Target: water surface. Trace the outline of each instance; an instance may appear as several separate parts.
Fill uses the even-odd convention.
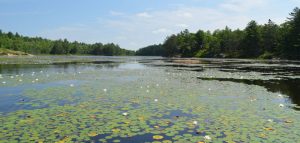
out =
[[[96,57],[74,56],[37,56],[39,57],[0,58],[0,142],[123,142],[127,143],[138,142],[161,142],[165,143],[174,142],[264,142],[300,142],[300,137],[300,100],[299,95],[300,91],[300,63],[295,61],[273,61],[222,59],[166,59],[158,57]]]

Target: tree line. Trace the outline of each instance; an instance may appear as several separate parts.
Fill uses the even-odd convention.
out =
[[[177,34],[174,34],[166,38],[166,39],[162,45],[157,45],[146,47],[141,49],[136,53],[142,53],[142,55],[152,55],[158,51],[164,51],[155,55],[159,56],[162,55],[169,57],[193,57],[216,58],[256,58],[271,59],[276,58],[298,60],[300,59],[300,12],[299,8],[295,8],[288,19],[283,24],[277,25],[270,19],[267,24],[260,25],[255,21],[250,21],[244,30],[237,29],[233,30],[228,27],[221,30],[216,30],[212,32],[200,30],[195,33],[190,33],[187,29]]]
[[[80,42],[70,42],[66,39],[62,40],[51,40],[38,37],[33,38],[33,37],[22,36],[17,33],[7,32],[7,33],[0,31],[0,48],[2,48],[34,54],[84,54],[112,56],[127,55],[152,56],[181,57],[193,57],[216,58],[260,58],[269,59],[276,58],[298,60],[300,59],[300,12],[299,8],[295,8],[286,22],[279,25],[270,20],[265,25],[260,25],[255,21],[250,21],[244,30],[239,29],[233,30],[228,27],[224,29],[220,30],[219,29],[212,32],[208,31],[199,30],[195,33],[192,33],[187,30],[181,32],[167,37],[163,44],[153,45],[140,49],[136,52],[120,48],[119,45],[113,43],[103,44],[102,43],[88,44]]]
[[[136,55],[139,56],[164,56],[166,55],[166,51],[165,50],[162,46],[161,44],[156,45],[155,43],[155,45],[151,45],[140,49],[136,51]]]
[[[130,55],[134,55],[135,53],[136,52],[120,48],[119,45],[113,43],[103,44],[102,43],[88,44],[80,42],[74,41],[76,42],[70,42],[66,39],[62,40],[51,40],[38,37],[32,38],[33,37],[22,36],[17,33],[7,32],[8,33],[2,32],[0,29],[0,48],[9,49],[11,50],[20,51],[32,54],[58,54],[56,55],[63,54],[77,54],[96,55],[113,56]]]

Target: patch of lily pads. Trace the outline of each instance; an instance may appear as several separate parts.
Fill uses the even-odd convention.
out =
[[[203,80],[198,80],[199,73],[192,71],[179,70],[163,67],[141,66],[134,61],[129,64],[140,68],[118,68],[117,64],[113,69],[97,64],[90,64],[86,67],[81,65],[79,70],[72,70],[75,66],[69,66],[65,72],[55,68],[45,68],[42,72],[36,71],[32,77],[32,70],[22,76],[22,83],[15,78],[21,76],[3,74],[1,80],[6,80],[7,84],[1,84],[0,88],[20,88],[25,86],[30,88],[22,88],[21,93],[22,100],[15,101],[15,106],[26,105],[32,107],[15,111],[0,113],[0,142],[61,142],[129,142],[177,143],[188,142],[194,143],[209,142],[229,142],[298,142],[300,134],[299,112],[288,107],[293,105],[286,101],[286,97],[268,91],[264,88],[259,86],[240,83]],[[17,95],[6,93],[0,96],[15,96]]]

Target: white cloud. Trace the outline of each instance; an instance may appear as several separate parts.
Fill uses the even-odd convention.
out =
[[[138,17],[149,18],[153,17],[148,13],[147,12],[143,12],[141,13],[136,14]]]
[[[125,36],[117,36],[116,39],[121,40],[126,40],[129,39]]]
[[[181,28],[185,28],[185,29],[189,27],[189,25],[187,24],[177,24],[174,26]]]
[[[168,33],[172,33],[172,31],[168,29],[164,28],[159,28],[161,29],[157,29],[151,32],[155,34],[159,34],[164,33],[162,34]]]
[[[280,22],[284,20],[287,15],[287,13],[283,16],[277,16],[277,14],[271,15],[263,14],[266,16],[256,15],[250,12],[258,8],[263,9],[268,5],[268,0],[225,0],[225,2],[217,4],[214,8],[186,6],[180,6],[176,8],[160,10],[148,10],[145,12],[135,13],[131,14],[113,11],[110,11],[110,15],[115,16],[122,16],[122,18],[102,18],[94,23],[90,23],[85,26],[74,25],[61,27],[44,32],[42,36],[51,37],[65,37],[72,40],[76,40],[93,43],[94,42],[104,42],[102,43],[113,42],[118,43],[121,47],[135,50],[142,47],[149,45],[163,42],[165,38],[171,34],[175,34],[185,29],[189,29],[191,32],[195,32],[200,29],[205,30],[211,30],[221,29],[228,25],[231,29],[244,28],[249,21],[253,19],[259,22],[266,22],[269,18],[273,18]],[[258,10],[257,13],[262,12]]]
[[[139,44],[135,42],[129,42],[129,45],[134,47],[139,46]]]
[[[219,11],[207,8],[191,7],[181,7],[173,10],[153,11],[131,14],[122,14],[122,19],[107,19],[95,20],[95,23],[84,26],[73,25],[58,28],[43,32],[42,35],[54,39],[57,37],[67,38],[71,40],[78,40],[91,43],[96,42],[104,42],[102,43],[113,42],[118,43],[121,47],[135,50],[148,45],[163,42],[165,38],[171,34],[174,34],[188,28],[190,31],[195,32],[200,29],[209,30],[213,30],[219,28],[223,28],[227,25],[236,28],[246,24],[247,17],[235,16],[229,16]],[[121,15],[121,13],[111,11],[110,14],[115,15]]]
[[[300,4],[300,1],[298,0],[286,0],[289,1],[295,4]],[[298,7],[299,7],[299,6],[298,5]]]
[[[251,19],[245,16],[237,15],[228,15],[218,10],[206,8],[196,7],[181,7],[173,10],[151,11],[129,15],[128,14],[126,19],[108,20],[105,25],[106,25],[108,29],[115,29],[119,34],[126,35],[127,39],[125,40],[118,40],[118,42],[122,47],[135,49],[152,44],[159,43],[163,42],[166,37],[172,34],[174,34],[188,28],[190,31],[195,32],[200,29],[207,30],[214,30],[219,28],[223,28],[228,25],[233,28],[239,28],[245,26]],[[131,44],[128,43],[134,41],[138,46],[135,47]]]
[[[189,12],[183,11],[179,11],[177,15],[180,17],[187,18],[193,18],[193,14]]]
[[[228,10],[236,12],[242,12],[250,10],[254,8],[260,7],[264,5],[265,5],[267,0],[228,0],[223,3],[219,5],[221,6],[220,7],[225,9]]]

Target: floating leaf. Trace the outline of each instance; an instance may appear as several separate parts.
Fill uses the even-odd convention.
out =
[[[293,121],[291,120],[285,120],[285,123],[293,123]]]
[[[90,132],[89,134],[88,132],[88,136],[93,137],[94,137],[98,135],[96,132]]]
[[[158,140],[160,140],[164,138],[163,136],[159,135],[155,135],[154,134],[153,139]]]
[[[269,131],[273,131],[274,129],[269,127],[265,127],[267,128],[264,128],[264,130]]]

